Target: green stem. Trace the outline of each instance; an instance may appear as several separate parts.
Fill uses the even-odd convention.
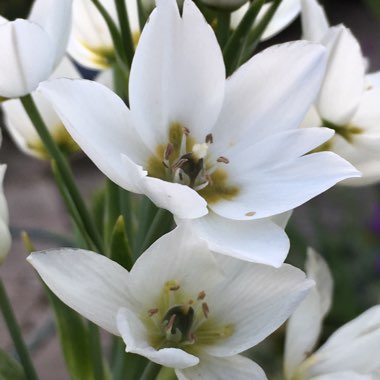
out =
[[[103,359],[101,349],[101,344],[99,334],[99,330],[97,326],[91,322],[89,322],[89,338],[90,340],[91,360],[93,367],[94,380],[105,380],[105,373],[103,363]]]
[[[121,34],[122,45],[124,46],[125,54],[129,62],[131,65],[134,54],[134,46],[129,22],[127,9],[125,0],[115,0],[115,3],[117,11]]]
[[[261,37],[269,23],[272,19],[274,15],[282,1],[283,0],[274,0],[272,4],[258,24],[252,30],[250,34],[248,35],[247,40],[245,51],[244,51],[238,64],[239,66],[249,59],[252,55],[259,42]]]
[[[230,29],[230,25],[231,13],[226,11],[218,11],[216,16],[217,18],[217,25],[215,33],[216,33],[217,39],[221,48],[223,49],[223,48],[226,43],[228,39]]]
[[[0,308],[2,312],[4,319],[14,343],[14,344],[28,380],[38,380],[38,377],[33,365],[30,355],[27,349],[24,341],[22,337],[20,329],[13,311],[4,286],[0,278]]]
[[[120,214],[119,195],[119,187],[114,183],[110,180],[107,180],[106,185],[106,215],[104,229],[104,241],[106,242],[106,246],[110,243],[112,232],[115,224]]]
[[[124,48],[122,39],[118,29],[115,23],[103,5],[99,0],[91,0],[96,7],[106,23],[110,33],[115,49],[115,53],[117,61],[121,60],[122,62],[126,62],[130,68],[131,63],[128,59],[125,48]]]
[[[240,23],[227,42],[223,50],[223,54],[226,66],[227,75],[231,75],[239,65],[239,61],[241,60],[241,55],[246,44],[247,36],[258,14],[264,3],[264,0],[255,0],[251,3],[250,7],[244,16]]]
[[[57,168],[56,161],[52,160],[52,171],[61,194],[73,220],[81,235],[89,249],[93,249],[93,245],[91,240],[87,233],[84,225],[76,207],[65,186],[64,181],[60,174],[59,170]]]
[[[154,380],[157,376],[161,369],[161,365],[158,364],[153,362],[149,362],[140,378],[140,380]]]
[[[67,191],[76,207],[88,234],[99,252],[103,252],[103,244],[90,216],[83,200],[74,180],[74,177],[70,167],[65,157],[60,150],[51,136],[37,108],[31,95],[26,95],[20,99],[26,112],[33,123],[44,145],[52,159],[54,159],[61,178],[64,179]]]

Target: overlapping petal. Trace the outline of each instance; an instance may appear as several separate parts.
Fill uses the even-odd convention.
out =
[[[280,227],[270,219],[265,219],[246,221],[235,220],[224,218],[210,211],[206,217],[192,220],[192,227],[196,230],[196,234],[207,242],[209,249],[221,253],[243,260],[271,265],[278,267],[283,263],[289,250],[289,240],[283,228]],[[177,224],[182,222],[177,219]]]
[[[222,109],[217,122],[213,130],[215,146],[222,143],[221,152],[230,146],[238,145],[242,149],[253,142],[257,143],[261,139],[277,132],[284,131],[297,128],[317,94],[324,71],[324,49],[313,44],[302,42],[296,42],[272,47],[256,55],[236,72],[227,81],[226,93]]]
[[[317,0],[301,0],[302,12],[302,19],[301,17],[302,24],[303,38],[307,40],[315,42],[319,42],[323,39],[329,28],[329,24],[326,15],[322,6],[318,4]]]
[[[190,380],[194,379],[205,380],[211,379],[228,380],[232,379],[239,380],[268,380],[263,370],[253,361],[243,356],[239,355],[226,358],[217,358],[206,355],[202,357],[202,361],[196,366],[191,367],[181,370],[176,370],[176,374],[179,380]]]
[[[8,23],[3,17],[0,24],[0,44],[7,53],[0,62],[0,96],[7,98],[14,98],[23,96],[35,90],[40,82],[47,79],[65,53],[67,40],[71,22],[71,0],[63,0],[56,4],[52,1],[44,0],[37,0],[33,6],[29,20],[18,19]]]
[[[151,15],[148,23],[142,33],[132,66],[129,86],[130,100],[130,107],[138,127],[137,131],[149,147],[154,150],[158,144],[166,143],[168,138],[168,129],[172,123],[179,123],[190,130],[191,134],[199,141],[204,141],[205,137],[210,131],[218,116],[223,101],[225,81],[225,71],[222,55],[214,33],[210,26],[206,23],[203,16],[191,1],[185,0],[182,19],[175,1],[169,1],[161,0]]]
[[[128,283],[129,273],[123,267],[103,256],[89,251],[68,248],[64,249],[36,252],[31,254],[28,259],[51,290],[65,303],[87,318],[113,334],[119,335],[116,323],[116,315],[119,308],[128,306]]]
[[[316,105],[322,118],[338,125],[345,125],[350,122],[359,105],[364,86],[364,79],[365,67],[360,47],[358,42],[352,34],[351,31],[343,26],[339,26],[330,29],[322,41],[327,48],[329,53],[329,58],[325,76]]]

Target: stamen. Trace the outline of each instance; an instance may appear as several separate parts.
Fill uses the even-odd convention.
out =
[[[173,153],[174,149],[173,144],[169,143],[168,143],[165,149],[164,154],[164,159],[165,161],[169,160],[171,154]]]
[[[151,308],[153,309],[149,309],[148,312],[149,317],[151,317],[156,314],[158,313],[159,309],[157,308]]]
[[[165,325],[165,330],[166,332],[170,331],[174,334],[173,330],[172,332],[171,330],[172,330],[174,323],[174,322],[176,318],[176,314],[172,314],[172,315],[169,320],[166,326]]]
[[[180,289],[180,285],[178,284],[179,285],[175,285],[169,288],[170,291],[176,291]]]
[[[185,136],[188,136],[190,134],[190,130],[186,127],[183,127],[183,132]]]
[[[227,164],[229,163],[229,159],[223,156],[220,156],[216,161],[220,163],[224,163]]]
[[[252,216],[253,216],[257,213],[254,211],[250,211],[252,212],[248,212],[244,215],[249,217]]]
[[[206,134],[205,142],[208,144],[212,144],[213,142],[213,136],[210,132],[207,136]]]
[[[172,166],[172,170],[175,170],[182,167],[182,165],[188,161],[188,159],[186,158],[181,158]]]
[[[207,303],[205,302],[203,302],[202,305],[202,310],[205,317],[207,320],[209,313],[209,308]]]

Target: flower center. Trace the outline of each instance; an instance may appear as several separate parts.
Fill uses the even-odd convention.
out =
[[[150,338],[152,346],[158,349],[165,347],[179,347],[184,348],[188,351],[194,351],[194,348],[202,344],[211,344],[216,340],[230,336],[233,330],[231,325],[221,326],[209,318],[210,310],[206,300],[206,295],[205,291],[200,291],[195,299],[186,297],[178,282],[174,280],[167,282],[164,286],[160,296],[156,307],[149,309],[143,319],[147,326],[150,333]]]
[[[159,145],[156,150],[157,154],[149,158],[147,167],[149,176],[159,178],[169,182],[174,182],[189,186],[199,193],[209,203],[214,203],[222,199],[230,199],[236,196],[239,191],[238,187],[228,183],[228,174],[222,166],[229,164],[229,159],[223,156],[213,159],[210,153],[210,148],[213,143],[213,137],[211,133],[207,135],[203,143],[197,143],[191,135],[190,131],[185,127],[178,123],[174,123],[169,127],[168,139],[168,143]]]

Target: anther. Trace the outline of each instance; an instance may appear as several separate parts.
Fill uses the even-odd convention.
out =
[[[253,216],[257,213],[253,211],[249,212],[248,212],[244,215],[249,217],[252,216]]]
[[[190,134],[190,130],[186,127],[183,127],[183,132],[185,136],[188,136]]]
[[[171,287],[168,289],[171,291],[176,291],[180,289],[180,285],[175,285]]]
[[[180,158],[172,167],[173,170],[175,170],[182,167],[182,165],[188,161],[188,159],[186,158]]]
[[[148,312],[149,317],[151,317],[156,314],[158,313],[159,309],[157,308],[151,308],[153,309],[149,309]]]
[[[207,303],[205,302],[203,302],[202,305],[202,310],[205,317],[207,320],[209,313],[209,308]]]
[[[228,164],[229,163],[229,159],[223,156],[221,156],[215,161],[222,163]]]
[[[200,291],[202,292],[199,292],[197,299],[198,300],[202,300],[206,297],[206,293],[204,291]]]
[[[208,144],[212,144],[213,142],[213,137],[211,133],[210,133],[206,135],[205,142]]]

